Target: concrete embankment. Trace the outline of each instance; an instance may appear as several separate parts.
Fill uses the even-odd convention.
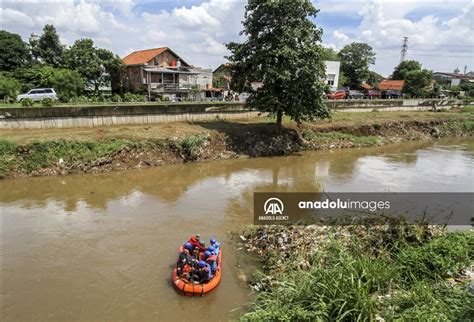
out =
[[[0,129],[71,128],[96,127],[114,125],[149,124],[180,122],[197,122],[215,120],[225,120],[246,119],[258,117],[261,113],[247,108],[241,103],[209,102],[211,103],[188,103],[146,104],[93,106],[30,107],[0,109]],[[432,110],[434,106],[439,109],[449,110],[454,106],[462,105],[464,101],[456,100],[428,100],[350,100],[328,101],[327,103],[333,110],[345,112],[369,112],[373,110],[386,111],[421,111]]]

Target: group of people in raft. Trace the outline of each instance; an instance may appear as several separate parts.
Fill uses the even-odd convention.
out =
[[[177,273],[178,277],[183,278],[194,283],[204,283],[212,279],[215,275],[218,264],[218,260],[220,248],[220,243],[215,240],[214,238],[210,239],[210,243],[209,247],[206,247],[204,242],[202,242],[199,234],[195,234],[180,248],[180,252],[177,264]]]

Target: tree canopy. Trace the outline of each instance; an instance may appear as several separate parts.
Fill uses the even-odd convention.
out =
[[[93,39],[80,39],[75,41],[73,45],[65,52],[64,57],[65,65],[71,69],[76,70],[81,75],[85,82],[87,87],[97,93],[100,87],[106,85],[111,79],[111,75],[119,70],[122,65],[122,60],[108,50],[94,47]]]
[[[338,54],[341,61],[341,69],[346,78],[346,86],[350,86],[352,88],[359,88],[363,82],[367,80],[370,75],[369,70],[369,66],[375,63],[375,53],[370,45],[363,43],[352,42],[351,44],[344,46]]]
[[[417,61],[411,60],[401,62],[398,66],[396,66],[390,78],[393,80],[405,80],[407,74],[411,71],[417,70],[421,70],[422,69],[422,65]]]
[[[405,77],[405,81],[403,91],[404,93],[414,97],[418,97],[426,95],[428,91],[428,88],[431,84],[433,77],[432,71],[424,69],[418,70],[413,70],[406,73]]]
[[[54,26],[52,25],[44,25],[43,32],[39,39],[37,44],[37,48],[32,48],[33,54],[37,53],[43,63],[47,64],[54,67],[58,67],[61,65],[64,46],[60,43],[59,36]],[[34,43],[32,39],[32,44]]]
[[[29,62],[30,58],[28,47],[26,43],[24,43],[20,36],[3,30],[0,30],[0,71],[11,71],[15,69],[23,66]]]
[[[340,57],[339,57],[337,52],[333,49],[332,48],[322,47],[322,59],[328,61],[340,61]]]
[[[247,36],[247,40],[242,43],[232,42],[226,45],[232,54],[228,57],[231,64],[233,88],[239,91],[250,91],[250,96],[247,100],[248,105],[261,111],[269,112],[277,116],[277,124],[281,124],[283,113],[287,114],[294,120],[298,122],[320,118],[329,117],[329,111],[324,101],[324,88],[325,68],[322,55],[322,49],[320,45],[322,32],[310,19],[316,17],[318,11],[309,0],[282,1],[260,0],[249,0],[246,9],[242,34]],[[250,86],[255,81],[261,82],[261,86],[256,89]]]

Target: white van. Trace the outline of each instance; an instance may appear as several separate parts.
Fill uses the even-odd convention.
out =
[[[34,101],[40,101],[45,98],[50,98],[54,100],[58,100],[57,94],[53,88],[40,88],[36,89],[33,89],[29,91],[29,92],[25,94],[21,94],[17,96],[16,100],[20,102],[21,100],[26,99],[30,99]]]

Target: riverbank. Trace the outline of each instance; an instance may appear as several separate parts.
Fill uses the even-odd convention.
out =
[[[150,167],[168,164],[235,158],[286,155],[303,150],[331,149],[381,145],[406,141],[433,139],[443,137],[461,137],[472,136],[474,129],[474,110],[468,107],[461,110],[438,112],[379,112],[375,110],[368,113],[335,113],[332,119],[310,123],[305,123],[299,126],[286,119],[283,128],[271,124],[272,120],[265,117],[237,122],[229,122],[221,121],[128,126],[113,126],[88,129],[44,129],[4,130],[0,131],[0,175],[5,178],[91,173]]]
[[[270,226],[252,227],[242,236],[246,250],[255,254],[262,261],[263,272],[256,275],[252,287],[259,292],[255,302],[247,306],[247,312],[243,316],[243,320],[375,320],[379,321],[394,320],[470,320],[474,315],[473,304],[474,294],[472,289],[474,257],[472,246],[474,242],[474,231],[449,233],[437,226],[379,225],[372,224],[366,225],[336,226]]]

